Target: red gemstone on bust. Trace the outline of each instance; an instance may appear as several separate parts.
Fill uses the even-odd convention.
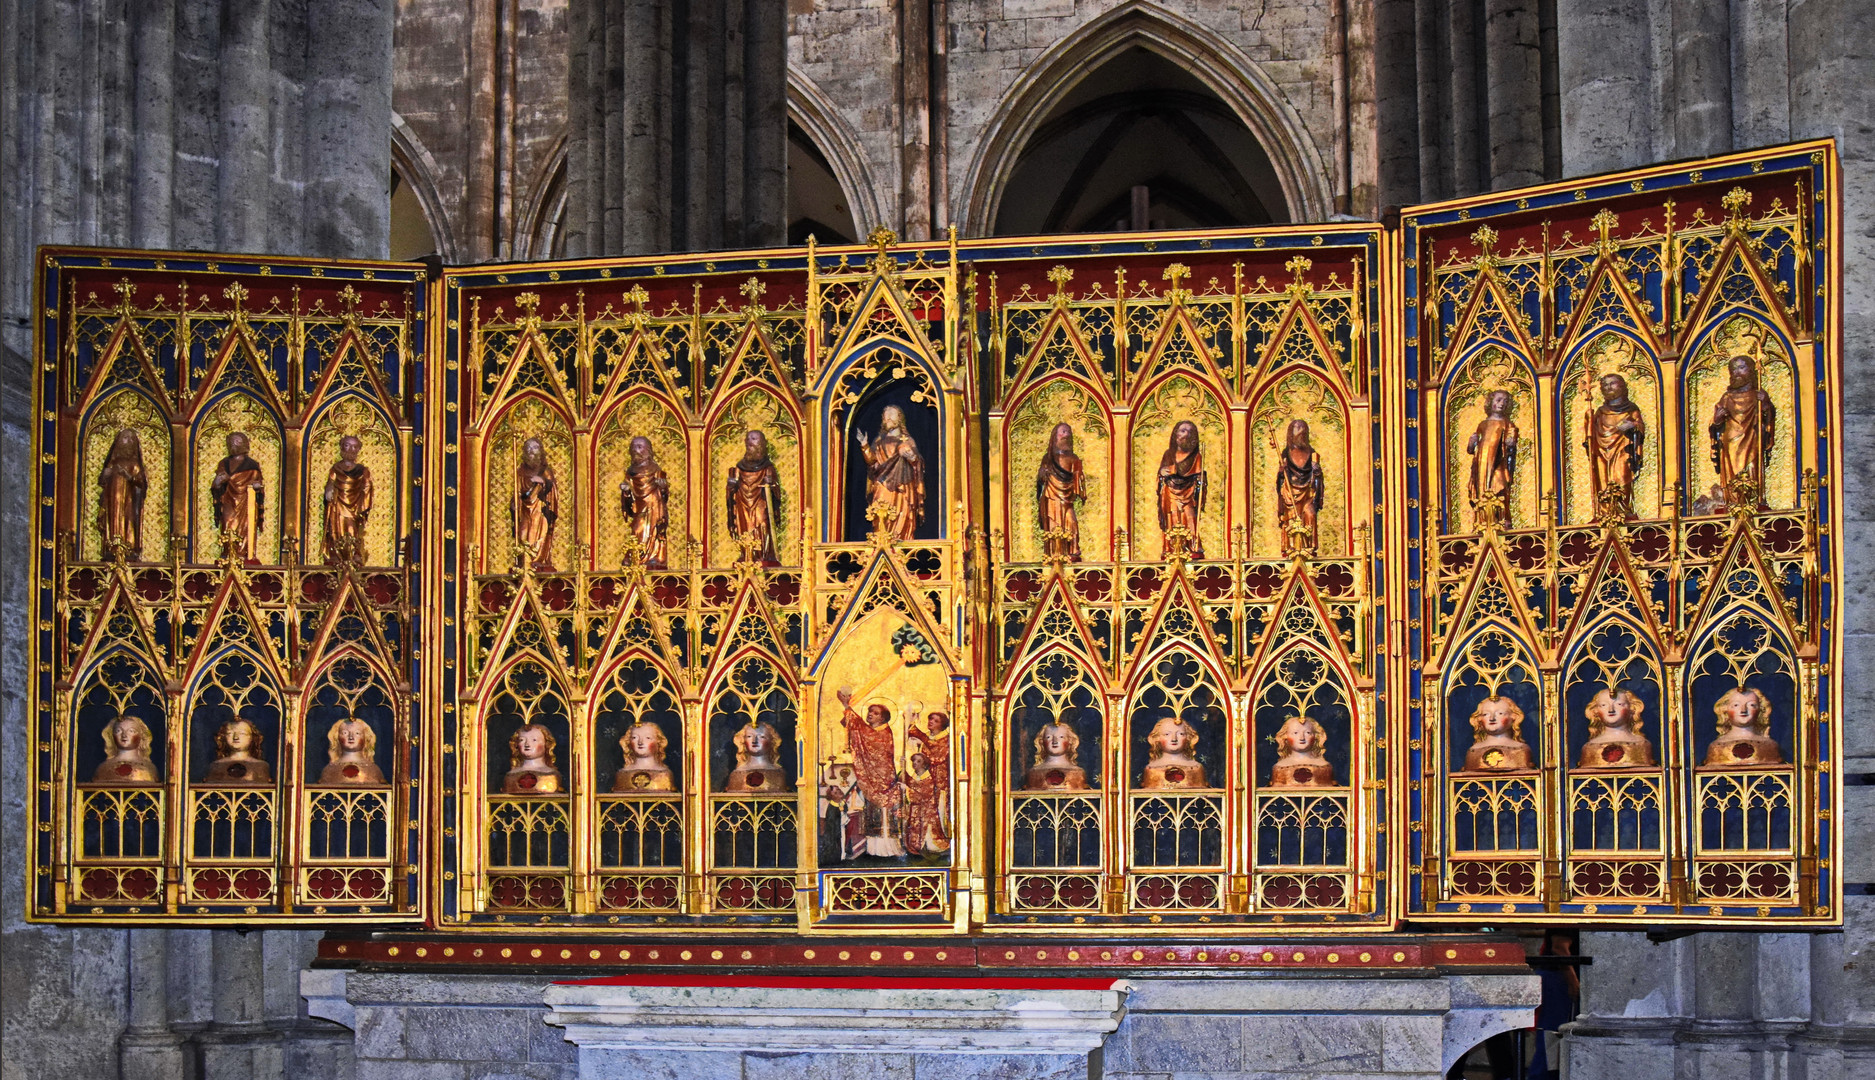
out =
[[[1612,745],[1604,748],[1601,755],[1604,761],[1610,763],[1616,763],[1622,761],[1625,756],[1625,749],[1619,746]]]
[[[537,778],[530,774],[525,774],[517,779],[517,786],[523,789],[533,789],[537,784]]]
[[[130,776],[134,771],[133,767],[127,764],[120,764],[115,767],[116,774],[120,776]]]
[[[1164,777],[1169,783],[1178,783],[1183,781],[1185,777],[1184,771],[1181,768],[1173,767],[1165,770]]]
[[[353,764],[347,764],[342,769],[343,775],[348,778],[356,778],[360,773],[359,768]]]
[[[241,764],[235,764],[228,767],[227,774],[231,777],[237,779],[243,778],[247,775],[247,770],[245,766]]]
[[[1305,784],[1312,782],[1313,777],[1313,773],[1311,768],[1305,766],[1295,768],[1292,774],[1294,781],[1298,783]]]
[[[758,772],[749,774],[745,777],[745,782],[749,787],[754,788],[762,786],[765,781],[764,775]]]
[[[1751,758],[1754,754],[1753,748],[1750,743],[1740,742],[1734,745],[1732,753],[1735,758],[1742,759],[1746,759]]]
[[[1051,769],[1045,775],[1046,782],[1051,786],[1059,786],[1065,783],[1066,777],[1065,772],[1060,769]]]

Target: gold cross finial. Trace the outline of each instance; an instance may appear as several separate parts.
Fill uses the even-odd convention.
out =
[[[1056,265],[1047,272],[1047,279],[1056,286],[1056,295],[1061,296],[1065,294],[1065,285],[1074,278],[1073,271],[1064,265]]]
[[[337,294],[342,306],[348,314],[356,314],[362,295],[352,286],[348,284]]]
[[[1497,260],[1494,248],[1500,235],[1488,225],[1482,225],[1470,237],[1480,250],[1475,261],[1480,268],[1494,266]]]
[[[642,286],[636,284],[623,294],[623,299],[642,312],[649,299],[649,294]]]
[[[1167,297],[1176,302],[1188,296],[1188,291],[1182,288],[1182,281],[1190,275],[1190,268],[1184,264],[1175,262],[1166,266],[1162,272],[1162,279],[1171,283],[1167,291]]]
[[[751,276],[739,287],[739,291],[752,302],[756,300],[765,293],[766,287],[758,278]]]
[[[1304,256],[1298,255],[1288,260],[1284,265],[1291,274],[1293,279],[1286,290],[1292,295],[1302,295],[1312,291],[1312,286],[1306,282],[1305,276],[1312,267],[1312,260]]]
[[[531,318],[535,315],[540,302],[538,294],[530,291],[517,294],[514,299],[517,306],[523,310],[526,316]]]
[[[111,287],[121,298],[121,310],[129,311],[135,291],[135,287],[128,278],[124,278]]]
[[[1605,254],[1614,250],[1616,244],[1611,235],[1613,230],[1618,224],[1618,216],[1607,208],[1602,208],[1591,220],[1591,224],[1598,232],[1598,249]]]
[[[868,234],[867,243],[875,248],[879,254],[883,255],[888,247],[896,243],[898,239],[897,234],[892,230],[882,225],[878,225]]]
[[[872,502],[865,515],[873,525],[872,539],[875,543],[883,545],[891,540],[888,530],[890,524],[899,514],[898,508],[883,500]]]
[[[238,281],[229,284],[223,291],[223,295],[233,301],[236,314],[240,313],[243,304],[248,295],[248,290]]]
[[[1722,197],[1721,204],[1731,217],[1736,219],[1742,216],[1745,207],[1751,203],[1752,199],[1751,193],[1742,187],[1735,187]]]

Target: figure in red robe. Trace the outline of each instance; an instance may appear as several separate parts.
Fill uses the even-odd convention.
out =
[[[876,702],[868,705],[864,718],[852,710],[850,689],[841,689],[836,695],[844,707],[843,721],[859,787],[866,801],[864,854],[875,856],[904,856],[902,805],[905,793],[899,779],[890,711],[885,705]]]

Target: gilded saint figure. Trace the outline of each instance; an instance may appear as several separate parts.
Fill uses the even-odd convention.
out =
[[[923,728],[919,727],[918,708],[914,705],[907,711],[911,726],[907,737],[908,745],[924,755],[929,763],[929,770],[936,779],[936,787],[943,811],[947,814],[949,809],[951,745],[949,733],[950,719],[947,712],[934,710],[925,719]]]
[[[1728,507],[1765,508],[1764,465],[1775,438],[1776,411],[1769,394],[1759,388],[1756,367],[1750,356],[1741,354],[1729,360],[1729,387],[1716,403],[1709,431],[1712,459],[1717,469],[1719,489]]]
[[[1765,694],[1755,688],[1737,687],[1722,694],[1714,706],[1717,737],[1709,744],[1702,766],[1709,768],[1746,768],[1784,764],[1780,747],[1770,735],[1771,705]]]
[[[737,765],[726,781],[724,790],[730,792],[748,792],[777,793],[791,791],[792,784],[776,758],[781,742],[779,731],[769,723],[752,721],[735,732],[732,741]]]
[[[920,750],[911,752],[903,778],[907,799],[905,846],[909,854],[940,853],[950,850],[951,844],[945,822],[944,806],[947,790],[940,787],[939,777],[926,753]]]
[[[128,560],[141,558],[143,546],[142,537],[144,505],[148,487],[148,476],[143,460],[139,434],[133,429],[122,429],[115,437],[99,478],[98,525],[104,551],[108,555],[120,549]]]
[[[547,728],[539,724],[524,724],[510,736],[509,745],[511,765],[503,780],[502,791],[506,794],[558,794],[564,791],[563,779],[556,765],[556,739]]]
[[[249,455],[250,444],[247,434],[236,431],[227,436],[227,455],[217,464],[211,483],[215,524],[222,536],[231,536],[240,547],[241,557],[249,564],[258,564],[258,539],[264,524],[265,494],[261,465]]]
[[[94,772],[91,782],[99,784],[128,785],[152,785],[160,783],[162,778],[151,756],[152,734],[144,721],[132,715],[122,714],[109,721],[102,731],[107,756]]]
[[[907,853],[902,840],[904,791],[897,768],[895,739],[889,707],[879,702],[868,703],[863,717],[852,708],[852,690],[843,687],[835,693],[843,708],[842,722],[847,735],[847,748],[863,803],[860,831],[860,853],[872,856],[902,856]]]
[[[1473,735],[1464,762],[1465,772],[1489,772],[1527,770],[1535,767],[1533,754],[1529,745],[1521,739],[1521,725],[1525,718],[1522,709],[1511,699],[1502,695],[1484,698],[1477,706],[1469,720]]]
[[[883,505],[893,512],[882,528],[888,538],[901,542],[913,538],[924,514],[925,490],[924,461],[916,444],[907,429],[904,412],[894,404],[883,409],[878,434],[870,438],[864,431],[855,431],[866,466],[868,510]]]
[[[1319,721],[1303,716],[1292,716],[1286,720],[1273,738],[1279,755],[1272,768],[1269,786],[1280,788],[1313,787],[1336,787],[1333,765],[1323,756],[1328,735]]]
[[[1036,501],[1045,557],[1077,562],[1082,558],[1079,533],[1078,507],[1086,498],[1082,459],[1074,451],[1072,426],[1061,422],[1053,430],[1039,467],[1036,480]]]
[[[1599,379],[1602,404],[1584,414],[1584,446],[1589,459],[1592,495],[1599,515],[1604,519],[1628,520],[1633,517],[1633,488],[1641,467],[1645,430],[1641,409],[1629,398],[1627,382],[1621,374],[1609,373]]]
[[[345,435],[339,442],[340,459],[330,467],[323,494],[324,510],[323,554],[327,564],[362,562],[365,526],[373,505],[374,494],[371,470],[358,460],[363,444],[357,436]]]
[[[667,474],[655,459],[650,439],[636,435],[629,443],[630,464],[620,486],[621,508],[629,529],[642,550],[645,567],[652,569],[664,569],[668,564],[668,495],[670,484]]]
[[[1656,765],[1652,744],[1640,731],[1645,704],[1629,690],[1604,688],[1595,695],[1586,709],[1590,737],[1583,747],[1577,769],[1598,769],[1648,767]]]
[[[269,785],[273,782],[268,762],[261,758],[263,737],[256,725],[244,718],[236,717],[220,725],[213,737],[217,755],[210,764],[203,782],[210,785],[247,786]]]
[[[1319,455],[1311,445],[1309,424],[1299,417],[1289,424],[1275,479],[1276,502],[1283,555],[1311,557],[1317,550],[1318,534],[1317,523],[1325,492],[1325,476]]]
[[[766,435],[760,430],[749,430],[744,435],[744,456],[729,468],[726,480],[727,511],[732,533],[740,541],[752,545],[753,557],[763,566],[779,566],[775,535],[781,524],[781,484],[778,472],[770,457]]]
[[[1149,758],[1143,772],[1139,786],[1143,789],[1174,789],[1203,788],[1207,786],[1204,766],[1195,757],[1200,734],[1191,724],[1168,711],[1157,720],[1147,736]]]
[[[1057,720],[1043,725],[1033,740],[1034,754],[1031,767],[1025,773],[1023,790],[1088,790],[1085,769],[1078,762],[1080,737],[1072,727]]]
[[[1519,429],[1511,418],[1512,398],[1507,390],[1494,390],[1486,397],[1486,414],[1468,441],[1467,450],[1472,456],[1468,494],[1474,510],[1474,524],[1481,529],[1489,525],[1506,526],[1510,524],[1510,506],[1519,438]]]
[[[1165,543],[1162,557],[1172,557],[1175,545],[1169,534],[1180,528],[1190,535],[1185,553],[1191,559],[1204,559],[1199,520],[1205,505],[1207,479],[1197,425],[1189,420],[1181,420],[1174,425],[1157,474],[1157,505],[1158,521]]]
[[[323,767],[319,781],[321,785],[381,785],[386,782],[380,767],[375,763],[376,733],[368,723],[356,717],[345,717],[333,723],[328,730],[328,764]]]
[[[554,469],[547,460],[542,441],[538,438],[528,438],[524,443],[515,476],[514,515],[515,541],[524,550],[535,571],[553,572],[553,541],[560,510],[560,501]]]
[[[640,720],[630,726],[618,740],[624,755],[624,765],[616,772],[612,788],[613,792],[671,792],[676,790],[674,774],[666,762],[668,738],[660,726],[650,721]]]

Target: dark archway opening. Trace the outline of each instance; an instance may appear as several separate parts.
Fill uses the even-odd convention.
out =
[[[845,196],[827,158],[806,132],[791,119],[789,123],[788,186],[788,244],[803,245],[811,234],[822,244],[855,242],[859,234]]]
[[[1143,47],[1128,50],[1087,75],[1042,120],[1024,148],[997,210],[995,233],[1002,235],[1245,226],[1289,220],[1289,213],[1271,159],[1245,124],[1213,90],[1177,65]]]

